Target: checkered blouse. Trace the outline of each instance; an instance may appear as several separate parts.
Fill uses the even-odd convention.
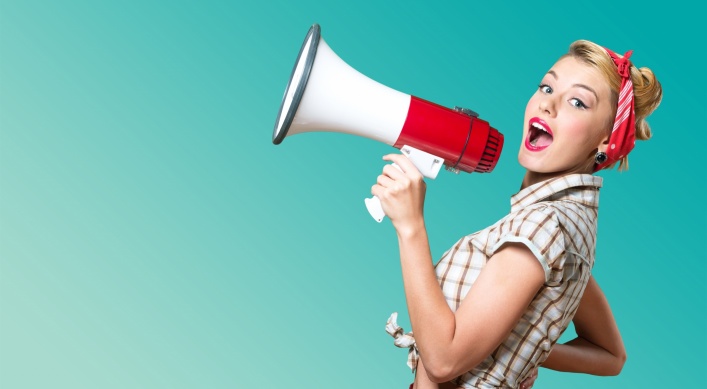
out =
[[[528,246],[545,270],[545,283],[507,339],[484,361],[455,380],[456,385],[468,388],[494,388],[517,387],[530,372],[547,358],[551,348],[572,320],[589,277],[594,261],[598,204],[598,191],[602,184],[602,178],[586,174],[574,174],[548,180],[525,188],[511,198],[511,213],[490,227],[461,239],[445,254],[436,266],[436,274],[449,307],[456,310],[489,259],[505,242],[518,242]],[[409,365],[414,368],[417,363],[417,351],[411,333],[404,335],[392,316],[388,324],[388,332],[397,337],[399,346],[410,346]]]

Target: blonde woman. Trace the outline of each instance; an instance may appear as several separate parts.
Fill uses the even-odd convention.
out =
[[[419,172],[403,155],[394,154],[383,157],[399,166],[386,165],[371,192],[379,198],[397,233],[404,286],[413,333],[404,335],[392,315],[387,327],[399,346],[409,347],[408,363],[415,372],[414,388],[511,388],[532,386],[539,366],[557,370],[602,375],[618,375],[626,358],[623,343],[607,302],[591,275],[594,259],[599,190],[603,180],[593,172],[619,164],[625,166],[635,140],[647,140],[651,134],[645,118],[657,108],[662,96],[662,87],[648,68],[635,68],[629,61],[630,52],[622,56],[588,41],[577,41],[548,71],[527,104],[518,161],[526,170],[519,192],[511,197],[510,213],[490,227],[462,238],[433,266],[423,214],[425,184]],[[579,337],[561,346],[555,343],[572,320]]]

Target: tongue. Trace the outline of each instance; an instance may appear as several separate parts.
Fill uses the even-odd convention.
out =
[[[550,145],[552,143],[553,139],[549,134],[541,131],[541,133],[537,136],[536,140],[535,145],[541,147]]]

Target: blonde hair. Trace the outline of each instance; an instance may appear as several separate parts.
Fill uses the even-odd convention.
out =
[[[662,97],[662,86],[650,69],[646,67],[638,68],[632,64],[629,59],[631,79],[633,83],[635,111],[635,134],[637,140],[649,140],[652,135],[651,129],[646,119],[660,104]],[[608,82],[611,90],[613,111],[608,128],[612,128],[618,100],[618,95],[621,82],[621,78],[613,61],[604,48],[592,42],[584,40],[578,40],[571,44],[568,53],[564,56],[569,56],[596,67]],[[628,170],[628,156],[624,156],[619,162],[619,170]],[[613,168],[613,164],[606,168]]]

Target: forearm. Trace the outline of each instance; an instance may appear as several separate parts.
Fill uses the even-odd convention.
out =
[[[432,261],[427,234],[424,223],[423,210],[425,187],[423,178],[415,166],[404,155],[392,154],[383,158],[393,162],[400,168],[386,165],[370,192],[381,200],[381,204],[396,230],[399,242],[402,272],[409,314],[418,350],[425,361],[426,372],[433,382],[440,382],[467,366],[480,362],[469,358],[471,354],[480,354],[485,352],[469,345],[475,345],[477,325],[470,320],[459,328],[472,328],[475,336],[455,337],[459,310],[455,314],[448,306],[436,277]]]
[[[455,326],[455,316],[447,304],[434,272],[426,230],[424,226],[422,219],[413,226],[398,231],[402,273],[409,314],[418,349],[429,367],[449,364],[444,359],[450,355],[449,350],[454,336]]]
[[[625,354],[615,355],[605,349],[600,347],[581,337],[578,337],[566,343],[555,345],[547,359],[541,366],[549,369],[566,372],[583,373],[604,376],[618,375],[621,370],[625,361]]]
[[[424,362],[421,358],[418,362],[413,389],[456,389],[458,386],[451,381],[440,383],[435,382],[430,379],[424,366]]]
[[[590,277],[576,313],[573,319],[577,338],[563,345],[555,345],[543,366],[550,369],[571,372],[577,372],[598,375],[616,375],[620,373],[626,359],[626,353],[620,333],[607,300],[594,278]]]
[[[417,365],[417,369],[415,373],[414,388],[412,389],[440,389],[440,385],[432,381],[427,374],[427,372],[425,369],[424,364],[422,359],[420,359]]]

